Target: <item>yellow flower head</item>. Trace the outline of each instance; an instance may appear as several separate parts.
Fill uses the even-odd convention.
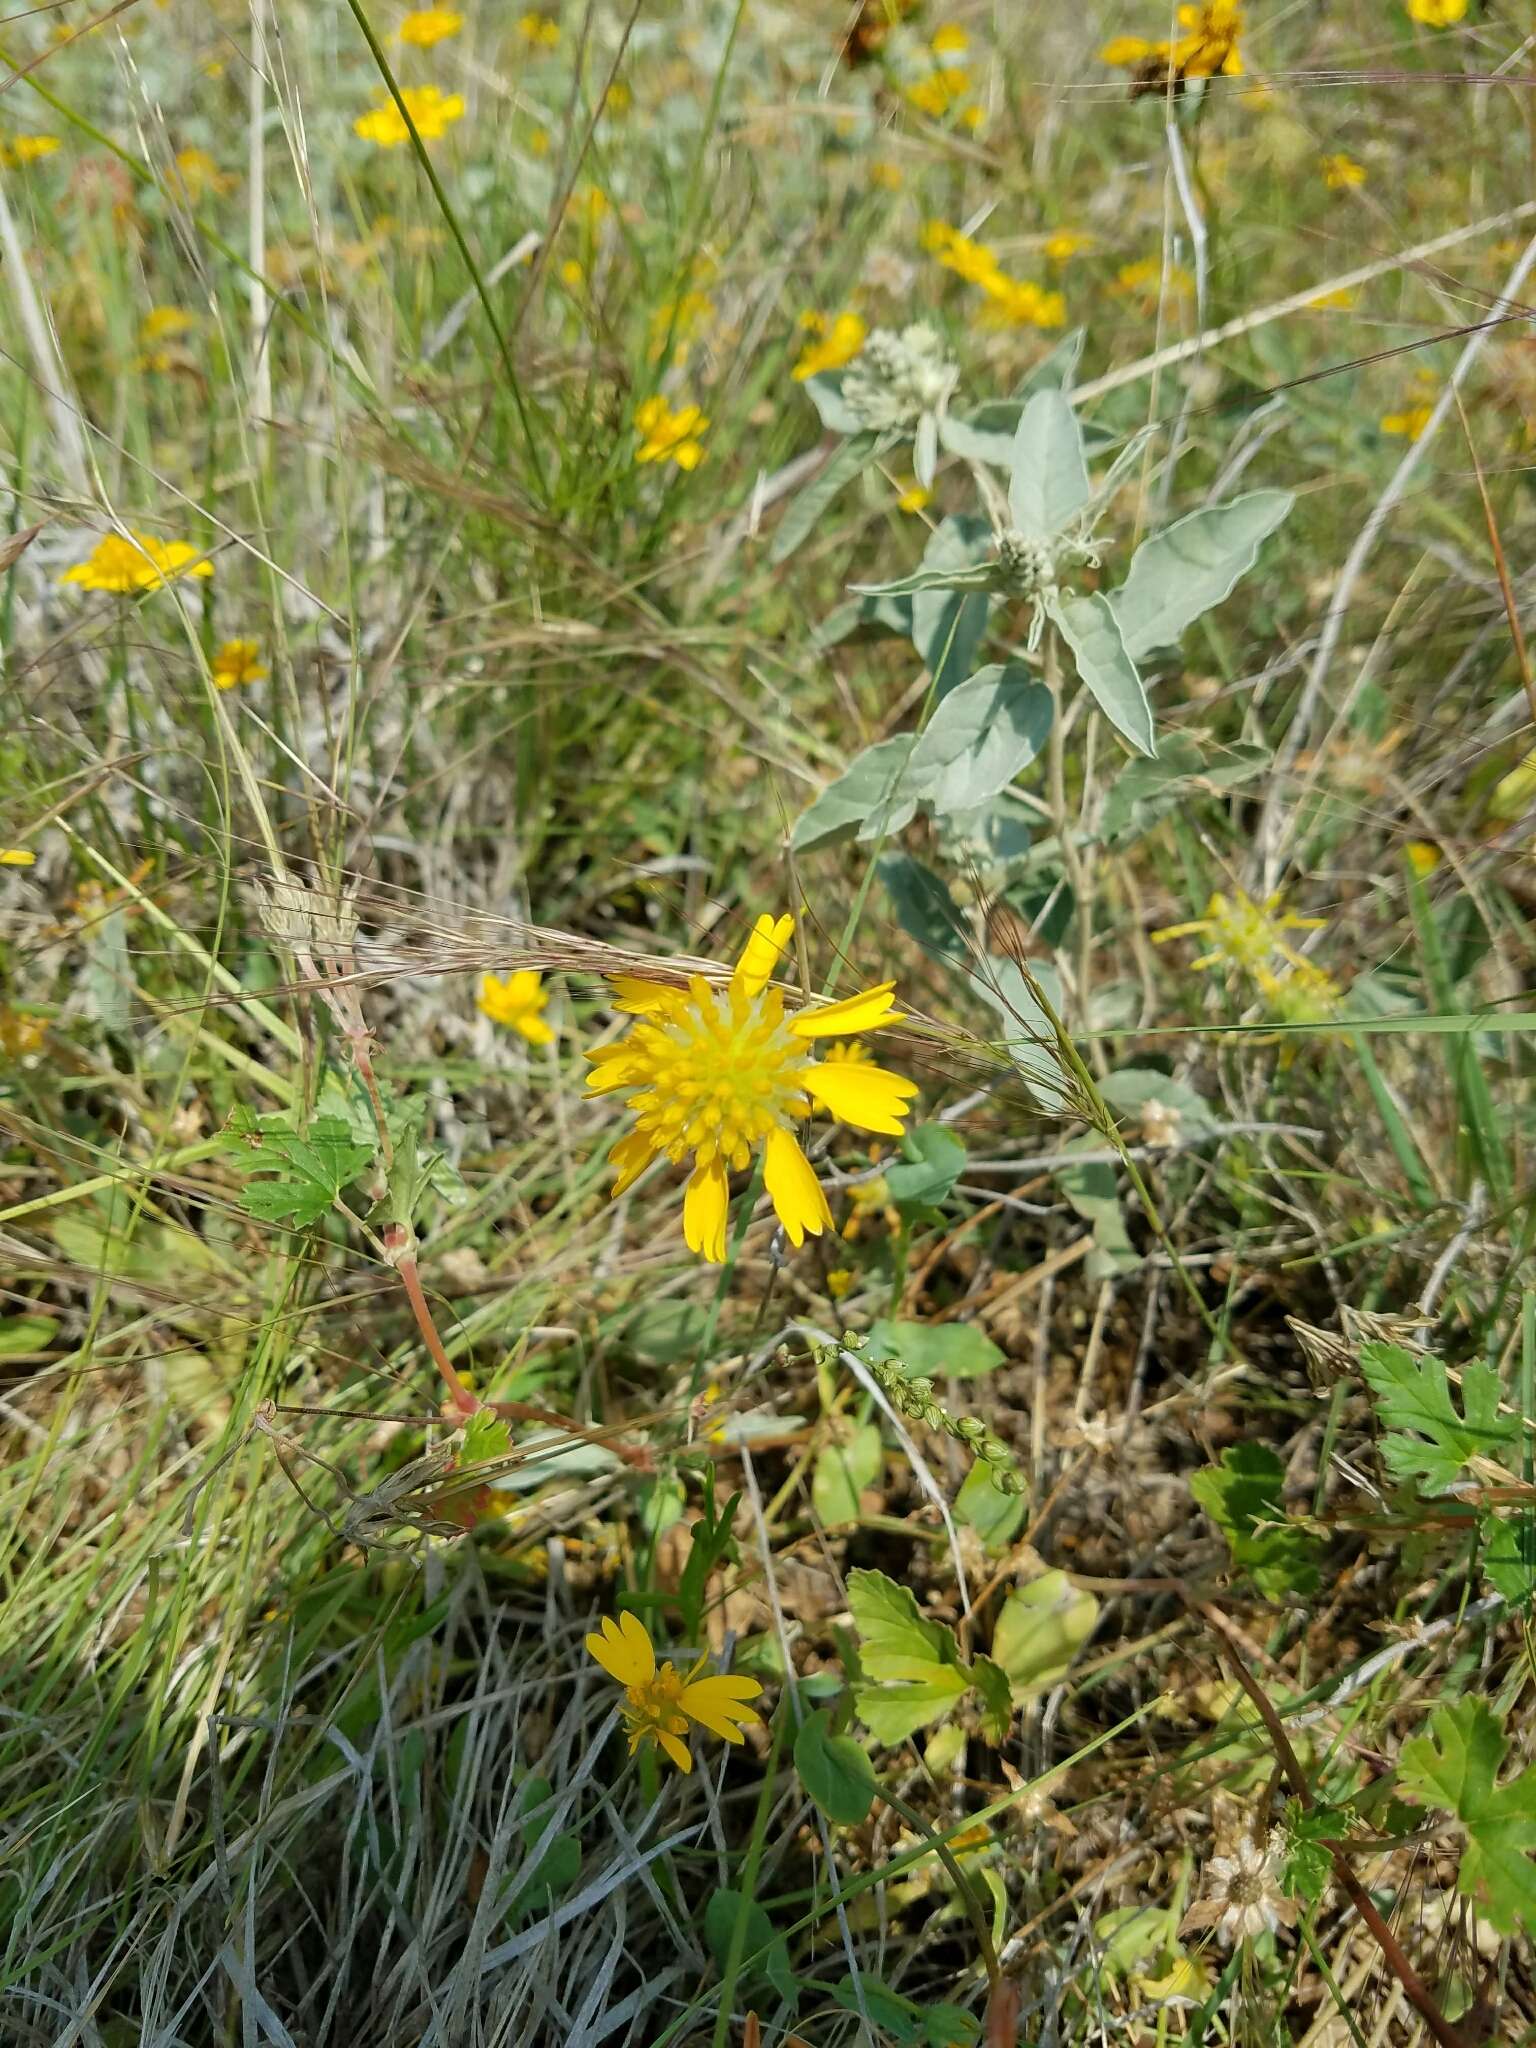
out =
[[[194,316],[183,309],[172,306],[160,306],[151,309],[140,323],[140,339],[146,346],[184,335],[196,325]]]
[[[651,360],[659,360],[667,350],[669,339],[674,358],[680,365],[686,362],[692,340],[713,322],[716,311],[714,301],[705,293],[691,288],[679,298],[662,303],[652,313],[649,324],[649,352]]]
[[[1320,168],[1326,188],[1332,192],[1358,188],[1364,185],[1367,176],[1364,166],[1344,152],[1322,156],[1320,160]]]
[[[1032,326],[1043,329],[1054,329],[1064,324],[1066,315],[1065,301],[1061,291],[1043,289],[1030,281],[1017,279],[998,271],[983,284],[989,303],[986,314],[989,324],[1007,326]]]
[[[828,1293],[834,1301],[841,1301],[852,1291],[857,1282],[857,1273],[852,1269],[843,1267],[829,1269],[826,1276],[826,1284]]]
[[[195,203],[208,192],[223,194],[233,190],[239,181],[233,174],[221,172],[211,154],[201,148],[189,147],[178,152],[174,160],[177,173],[188,198]]]
[[[631,977],[616,977],[617,1007],[638,1019],[624,1039],[592,1051],[588,1088],[596,1094],[624,1090],[638,1125],[609,1152],[621,1194],[655,1157],[694,1161],[684,1198],[683,1231],[689,1248],[715,1264],[724,1260],[730,1171],[747,1168],[759,1143],[764,1147],[766,1191],[793,1246],[832,1225],[826,1198],[792,1128],[818,1111],[868,1132],[899,1136],[918,1085],[875,1064],[818,1060],[811,1055],[815,1039],[850,1037],[897,1023],[890,983],[786,1017],[782,995],[768,986],[793,927],[793,918],[760,916],[726,987],[718,990],[696,975],[682,991]]]
[[[867,327],[862,318],[851,310],[838,313],[829,325],[821,315],[802,316],[801,325],[815,337],[802,351],[793,368],[792,375],[796,381],[804,381],[811,377],[844,367],[858,355],[867,337]]]
[[[530,1043],[538,1045],[554,1042],[555,1031],[541,1015],[549,1000],[537,971],[526,968],[503,978],[489,974],[483,975],[477,1002],[478,1009],[495,1023],[509,1027]]]
[[[970,47],[970,39],[965,29],[958,24],[950,23],[939,26],[931,38],[929,47],[936,56],[944,56],[962,54]]]
[[[1327,920],[1319,918],[1303,918],[1282,909],[1282,897],[1277,893],[1258,903],[1239,890],[1229,899],[1223,891],[1212,894],[1203,918],[1162,929],[1151,934],[1154,944],[1193,934],[1208,936],[1212,942],[1211,950],[1191,963],[1197,971],[1224,964],[1256,975],[1278,957],[1296,969],[1311,966],[1284,937],[1288,931],[1322,929]]]
[[[1241,0],[1205,0],[1205,4],[1187,4],[1177,7],[1177,24],[1185,32],[1172,41],[1154,41],[1134,36],[1117,37],[1100,51],[1100,61],[1139,72],[1139,89],[1166,90],[1171,83],[1181,87],[1185,79],[1211,77],[1216,75],[1241,76],[1244,68],[1239,45],[1243,25]]]
[[[1342,991],[1332,976],[1309,960],[1299,959],[1283,972],[1277,973],[1268,968],[1257,968],[1254,978],[1258,993],[1272,1013],[1281,1021],[1294,1024],[1317,1023],[1332,1014],[1341,999]]]
[[[920,237],[923,247],[936,256],[940,263],[966,280],[985,289],[1003,276],[994,251],[987,245],[974,241],[941,221],[933,220],[926,224]]]
[[[692,471],[704,460],[705,451],[700,437],[708,430],[710,422],[697,405],[690,404],[674,412],[659,393],[642,402],[636,409],[635,425],[641,441],[634,458],[638,464],[671,460],[681,469]]]
[[[518,22],[519,33],[526,42],[535,47],[553,48],[559,45],[560,31],[558,22],[532,11],[523,13]]]
[[[408,12],[401,22],[398,34],[401,44],[426,49],[458,34],[463,27],[463,14],[442,6],[429,6]]]
[[[0,867],[29,867],[35,864],[36,856],[30,849],[11,847],[0,847]]]
[[[166,542],[135,530],[129,539],[114,532],[104,535],[87,558],[64,572],[60,582],[77,584],[87,590],[124,594],[158,589],[183,573],[202,578],[213,576],[213,565],[203,551],[185,542]]]
[[[1159,258],[1146,258],[1124,265],[1116,274],[1114,288],[1119,294],[1140,299],[1149,306],[1155,305],[1164,288],[1170,296],[1182,296],[1193,290],[1194,280],[1191,274],[1181,266],[1172,263],[1166,267]]]
[[[914,479],[904,486],[897,500],[898,509],[907,513],[916,514],[924,510],[931,501],[932,493]]]
[[[1383,415],[1378,423],[1383,434],[1415,440],[1423,433],[1432,415],[1433,407],[1427,403],[1416,403],[1401,411]]]
[[[935,120],[941,119],[960,103],[970,90],[971,80],[967,70],[956,66],[936,68],[905,86],[905,96],[908,102],[920,112]]]
[[[733,1745],[743,1743],[742,1728],[760,1722],[761,1715],[748,1704],[763,1691],[759,1681],[745,1676],[713,1674],[700,1676],[706,1660],[702,1657],[685,1676],[669,1660],[658,1667],[654,1646],[644,1626],[633,1613],[625,1612],[617,1621],[604,1617],[600,1632],[586,1636],[586,1647],[605,1672],[625,1689],[620,1710],[626,1725],[631,1756],[646,1744],[658,1745],[681,1772],[690,1772],[693,1762],[685,1739],[692,1721]]]
[[[1407,0],[1407,12],[1415,23],[1434,28],[1450,27],[1465,18],[1468,0]]]
[[[1403,849],[1413,873],[1422,880],[1437,869],[1443,858],[1440,848],[1432,842],[1420,840],[1409,840]]]
[[[60,148],[59,138],[48,135],[19,135],[0,143],[0,162],[26,166],[50,156]]]
[[[211,672],[216,686],[223,691],[263,679],[269,673],[259,660],[259,643],[250,637],[227,640],[220,646],[211,663]]]
[[[900,190],[903,183],[903,172],[898,164],[881,158],[868,165],[868,176],[871,184],[881,189],[892,191]]]
[[[1066,229],[1060,229],[1051,234],[1044,243],[1044,253],[1049,263],[1060,264],[1069,261],[1072,257],[1093,245],[1095,238],[1088,233]]]
[[[465,102],[459,93],[445,94],[435,85],[403,88],[401,98],[422,141],[439,139],[465,113]],[[410,131],[398,105],[391,99],[353,122],[354,132],[362,139],[386,150],[409,143]]]

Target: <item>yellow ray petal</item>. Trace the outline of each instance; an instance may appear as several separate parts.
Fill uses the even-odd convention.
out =
[[[725,1257],[728,1202],[728,1176],[724,1163],[717,1159],[695,1171],[686,1186],[683,1219],[685,1240],[689,1248],[711,1263],[722,1263]]]
[[[793,930],[793,918],[787,913],[776,920],[766,913],[759,917],[737,963],[733,979],[749,995],[756,996],[771,978]]]
[[[615,997],[613,1008],[626,1013],[644,1016],[665,1016],[678,1001],[680,992],[668,986],[634,976],[616,975],[608,978]]]
[[[589,1634],[585,1640],[588,1651],[609,1675],[625,1686],[646,1682],[654,1676],[656,1667],[654,1650],[648,1634],[636,1616],[626,1611],[616,1623],[612,1617],[604,1617],[600,1633]]]
[[[833,1223],[824,1193],[795,1136],[787,1129],[777,1128],[768,1134],[765,1151],[765,1185],[776,1213],[792,1244],[798,1249],[807,1233],[818,1236]]]
[[[789,1020],[789,1028],[796,1036],[807,1039],[829,1036],[855,1035],[904,1021],[904,1015],[893,1008],[894,982],[889,982],[834,1002],[803,1010]]]
[[[677,1737],[664,1730],[656,1729],[656,1739],[668,1757],[683,1774],[691,1773],[692,1763],[691,1754],[683,1742]]]
[[[618,1140],[608,1154],[609,1161],[618,1171],[611,1195],[616,1198],[624,1193],[633,1184],[655,1155],[648,1139],[639,1132],[633,1132]]]
[[[856,1128],[888,1135],[900,1135],[912,1099],[919,1091],[916,1083],[879,1067],[860,1063],[818,1063],[804,1069],[802,1086],[829,1115]]]

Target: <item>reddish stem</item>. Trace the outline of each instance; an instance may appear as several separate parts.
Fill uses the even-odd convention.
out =
[[[422,1287],[414,1255],[402,1248],[408,1240],[404,1226],[392,1223],[383,1231],[385,1248],[390,1253],[411,1304],[420,1331],[432,1359],[449,1390],[456,1413],[466,1419],[478,1412],[481,1405],[463,1382],[448,1356],[438,1333]]]

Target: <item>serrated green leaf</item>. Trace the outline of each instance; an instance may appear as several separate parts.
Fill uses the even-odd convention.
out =
[[[857,1826],[867,1818],[878,1790],[874,1768],[860,1744],[850,1737],[833,1734],[831,1713],[824,1708],[808,1715],[797,1734],[794,1750],[796,1768],[808,1797],[830,1819],[840,1825]]]
[[[1289,1523],[1281,1498],[1284,1470],[1278,1457],[1265,1446],[1245,1443],[1224,1450],[1219,1464],[1194,1474],[1190,1481],[1192,1494],[1225,1535],[1235,1565],[1246,1571],[1265,1599],[1314,1591],[1320,1581],[1316,1540],[1304,1529]]]
[[[1102,592],[1076,597],[1057,592],[1046,598],[1044,607],[1070,648],[1077,674],[1111,724],[1141,753],[1150,756],[1157,752],[1150,705],[1139,673],[1124,643],[1115,614]]]
[[[876,1678],[885,1675],[899,1659],[959,1667],[959,1653],[952,1632],[942,1624],[922,1617],[911,1589],[874,1570],[857,1569],[848,1573],[848,1603],[860,1640],[860,1659],[864,1669]]]
[[[1042,1689],[1060,1682],[1097,1625],[1100,1603],[1090,1591],[1074,1589],[1061,1571],[1049,1571],[1010,1592],[999,1614],[990,1651],[994,1662],[1006,1673],[1015,1696]]]
[[[511,1449],[511,1431],[509,1423],[489,1409],[479,1409],[471,1416],[465,1426],[462,1462],[467,1465],[485,1463],[505,1456]]]
[[[1048,540],[1065,529],[1090,498],[1090,486],[1079,425],[1074,410],[1060,389],[1044,388],[1031,394],[1021,413],[1012,451],[1008,503],[1015,528],[1029,540]]]
[[[1253,492],[1191,513],[1143,543],[1132,560],[1125,582],[1109,599],[1131,658],[1176,645],[1188,624],[1227,598],[1239,579],[1253,567],[1263,541],[1280,526],[1294,503],[1290,492],[1267,490]]]
[[[1438,1708],[1424,1734],[1403,1744],[1399,1760],[1399,1783],[1404,1793],[1453,1812],[1468,1834],[1458,1876],[1458,1890],[1478,1906],[1497,1930],[1507,1935],[1536,1923],[1536,1806],[1536,1768],[1527,1768],[1500,1786],[1496,1778],[1509,1746],[1501,1722],[1482,1700],[1466,1699]]]
[[[936,709],[913,750],[909,770],[915,795],[940,812],[973,807],[999,794],[1039,755],[1049,735],[1053,706],[1050,692],[1021,661],[987,665],[951,690]]]
[[[892,1746],[952,1711],[959,1699],[971,1688],[965,1670],[935,1662],[925,1666],[919,1675],[907,1675],[899,1682],[854,1687],[856,1711],[881,1746]]]
[[[1011,1726],[1014,1711],[1011,1685],[1008,1675],[997,1663],[985,1656],[977,1656],[971,1663],[971,1678],[980,1698],[983,1735],[993,1747],[1006,1740]]]
[[[353,1142],[346,1120],[338,1117],[315,1117],[302,1135],[277,1117],[255,1117],[241,1104],[232,1114],[226,1129],[233,1158],[253,1172],[272,1172],[280,1178],[248,1182],[241,1196],[246,1212],[261,1220],[286,1222],[298,1229],[311,1226],[333,1207],[342,1192],[374,1159],[373,1147]]]
[[[812,803],[796,823],[790,838],[791,851],[799,853],[855,835],[868,839],[900,831],[916,815],[917,799],[907,788],[906,767],[916,741],[914,735],[904,734],[868,746]]]
[[[1506,1517],[1490,1513],[1480,1518],[1479,1526],[1483,1544],[1482,1570],[1489,1583],[1514,1608],[1524,1607],[1536,1593],[1536,1516],[1527,1511]]]
[[[1376,1397],[1378,1418],[1389,1431],[1380,1448],[1388,1469],[1400,1480],[1422,1478],[1429,1493],[1442,1493],[1453,1484],[1465,1465],[1476,1456],[1496,1458],[1515,1444],[1519,1430],[1514,1418],[1499,1414],[1502,1386],[1496,1371],[1482,1363],[1463,1369],[1461,1391],[1465,1415],[1457,1414],[1445,1364],[1431,1355],[1418,1356],[1399,1346],[1373,1342],[1363,1347],[1359,1358],[1363,1374]]]

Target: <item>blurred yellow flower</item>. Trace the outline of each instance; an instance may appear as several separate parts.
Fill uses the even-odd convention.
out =
[[[1088,233],[1064,229],[1053,232],[1044,243],[1044,253],[1048,261],[1057,264],[1067,262],[1075,255],[1092,246],[1096,238]]]
[[[1379,429],[1383,434],[1416,440],[1422,434],[1432,415],[1433,407],[1427,403],[1417,403],[1400,411],[1383,415],[1379,421]]]
[[[1178,6],[1176,20],[1185,33],[1172,41],[1153,41],[1131,35],[1115,38],[1099,52],[1101,60],[1115,66],[1137,69],[1144,89],[1152,90],[1191,78],[1241,75],[1244,69],[1239,44],[1243,24],[1241,0],[1206,0],[1204,5],[1188,4]]]
[[[853,1269],[839,1267],[830,1269],[825,1277],[828,1293],[834,1301],[841,1301],[851,1292],[857,1281],[857,1274]]]
[[[898,509],[904,512],[915,514],[924,510],[931,501],[932,492],[919,484],[914,480],[902,489],[897,501]]]
[[[1364,166],[1344,152],[1322,156],[1320,160],[1320,168],[1326,188],[1331,191],[1349,190],[1361,187],[1366,182],[1367,174]]]
[[[1353,288],[1341,287],[1319,293],[1306,302],[1310,308],[1346,310],[1353,308],[1357,301],[1358,294]]]
[[[165,542],[134,529],[130,540],[114,532],[104,535],[87,558],[63,573],[60,582],[77,584],[86,590],[119,594],[156,590],[183,573],[206,579],[214,574],[213,565],[204,552],[185,542]]]
[[[1414,22],[1434,28],[1448,27],[1462,20],[1466,16],[1467,0],[1407,0],[1407,12]]]
[[[549,1000],[537,970],[524,969],[505,977],[483,975],[476,1007],[493,1022],[511,1028],[533,1045],[552,1043],[557,1034],[541,1015]]]
[[[881,189],[892,191],[900,190],[904,182],[903,173],[899,166],[892,162],[881,159],[873,162],[869,165],[867,174],[871,184]]]
[[[973,240],[939,220],[929,220],[921,231],[920,240],[923,247],[936,256],[941,264],[970,282],[984,287],[1001,273],[995,253],[991,247]]]
[[[0,142],[0,164],[26,166],[43,159],[58,151],[61,145],[57,137],[40,134],[36,135],[19,135]]]
[[[905,86],[904,95],[908,102],[920,112],[936,120],[941,119],[960,103],[970,90],[971,80],[967,71],[959,67],[938,67]]]
[[[930,49],[938,56],[961,54],[970,48],[970,39],[965,29],[958,24],[950,23],[939,26],[930,39]]]
[[[1146,258],[1122,266],[1116,274],[1113,289],[1126,296],[1139,298],[1148,308],[1155,306],[1164,290],[1171,296],[1182,296],[1194,290],[1194,279],[1186,269],[1176,264],[1165,266],[1159,258]]]
[[[239,182],[235,175],[220,171],[213,157],[202,148],[190,147],[178,152],[174,160],[177,172],[188,197],[195,203],[208,192],[221,195],[233,190]]]
[[[983,285],[989,302],[985,316],[992,325],[1033,326],[1043,329],[1057,328],[1064,324],[1066,316],[1065,300],[1061,292],[1043,290],[1031,281],[1014,278],[999,271]]]
[[[142,344],[149,345],[182,335],[195,326],[195,316],[183,309],[172,306],[156,306],[143,317],[138,335]]]
[[[563,283],[574,293],[580,293],[585,290],[587,281],[586,272],[580,261],[574,258],[566,258],[560,266],[560,275]]]
[[[397,37],[402,44],[427,49],[458,34],[463,26],[464,16],[455,10],[439,6],[430,6],[409,11],[400,24]]]
[[[263,679],[269,673],[259,660],[259,643],[254,638],[239,638],[226,641],[220,646],[211,663],[211,672],[216,686],[223,691]]]
[[[611,117],[621,117],[630,111],[633,103],[633,95],[630,87],[624,80],[616,79],[608,85],[604,105],[604,112]]]
[[[36,856],[34,852],[28,849],[11,847],[0,847],[0,866],[21,868],[35,865]]]
[[[465,113],[465,102],[459,93],[445,94],[435,85],[403,88],[400,97],[423,142],[439,139]],[[409,143],[410,131],[398,105],[391,99],[353,122],[354,132],[362,139],[385,150]]]
[[[709,429],[710,421],[696,404],[689,404],[674,412],[659,393],[643,401],[636,409],[635,426],[642,440],[635,457],[637,464],[671,460],[680,468],[691,471],[703,461],[706,453],[700,437]]]
[[[786,1017],[782,993],[768,986],[793,929],[792,917],[759,917],[727,985],[720,990],[696,974],[685,990],[633,977],[614,977],[615,1007],[637,1018],[627,1036],[589,1052],[591,1092],[626,1091],[638,1124],[608,1154],[618,1173],[615,1196],[629,1187],[654,1157],[694,1163],[684,1196],[683,1232],[689,1248],[714,1264],[725,1259],[730,1172],[745,1169],[763,1146],[765,1190],[793,1246],[832,1225],[826,1198],[793,1128],[817,1111],[856,1128],[899,1137],[918,1084],[869,1062],[835,1062],[813,1058],[815,1040],[859,1035],[900,1022],[889,982],[835,1002],[808,1005]]]
[[[1405,844],[1405,855],[1414,873],[1422,880],[1440,866],[1443,856],[1440,849],[1430,841],[1412,840]]]
[[[711,324],[717,312],[713,300],[701,291],[690,289],[677,299],[665,301],[652,312],[649,324],[649,353],[652,361],[658,360],[667,349],[669,340],[674,358],[679,365],[686,363],[692,340]]]
[[[521,15],[518,24],[519,33],[526,42],[535,47],[555,48],[560,42],[559,23],[532,10]]]
[[[550,136],[545,128],[538,126],[531,131],[529,139],[529,147],[532,154],[541,157],[548,154],[550,147]]]
[[[804,381],[814,376],[844,367],[858,355],[867,337],[867,325],[857,313],[847,309],[835,316],[829,325],[824,315],[813,312],[801,314],[799,325],[814,338],[802,351],[791,371],[795,381]]]
[[[1282,973],[1265,967],[1254,970],[1255,985],[1261,998],[1281,1021],[1292,1023],[1315,1023],[1331,1014],[1343,996],[1338,982],[1322,968],[1300,957]]]
[[[1225,964],[1256,973],[1277,956],[1293,968],[1310,965],[1285,938],[1287,931],[1323,929],[1326,919],[1303,918],[1282,909],[1282,896],[1273,893],[1260,904],[1239,889],[1231,898],[1219,891],[1211,894],[1204,917],[1164,928],[1151,933],[1153,943],[1160,944],[1179,937],[1198,934],[1211,938],[1212,949],[1191,963],[1194,970],[1199,971]]]
[[[617,1622],[605,1616],[600,1631],[586,1636],[586,1648],[605,1672],[625,1689],[620,1711],[626,1725],[631,1756],[645,1745],[659,1746],[680,1772],[691,1772],[692,1760],[686,1741],[691,1721],[733,1745],[743,1743],[742,1728],[761,1722],[760,1713],[748,1703],[762,1693],[760,1681],[744,1676],[713,1674],[701,1676],[707,1659],[702,1656],[685,1676],[669,1660],[658,1667],[654,1646],[646,1629],[633,1613],[626,1611]]]

